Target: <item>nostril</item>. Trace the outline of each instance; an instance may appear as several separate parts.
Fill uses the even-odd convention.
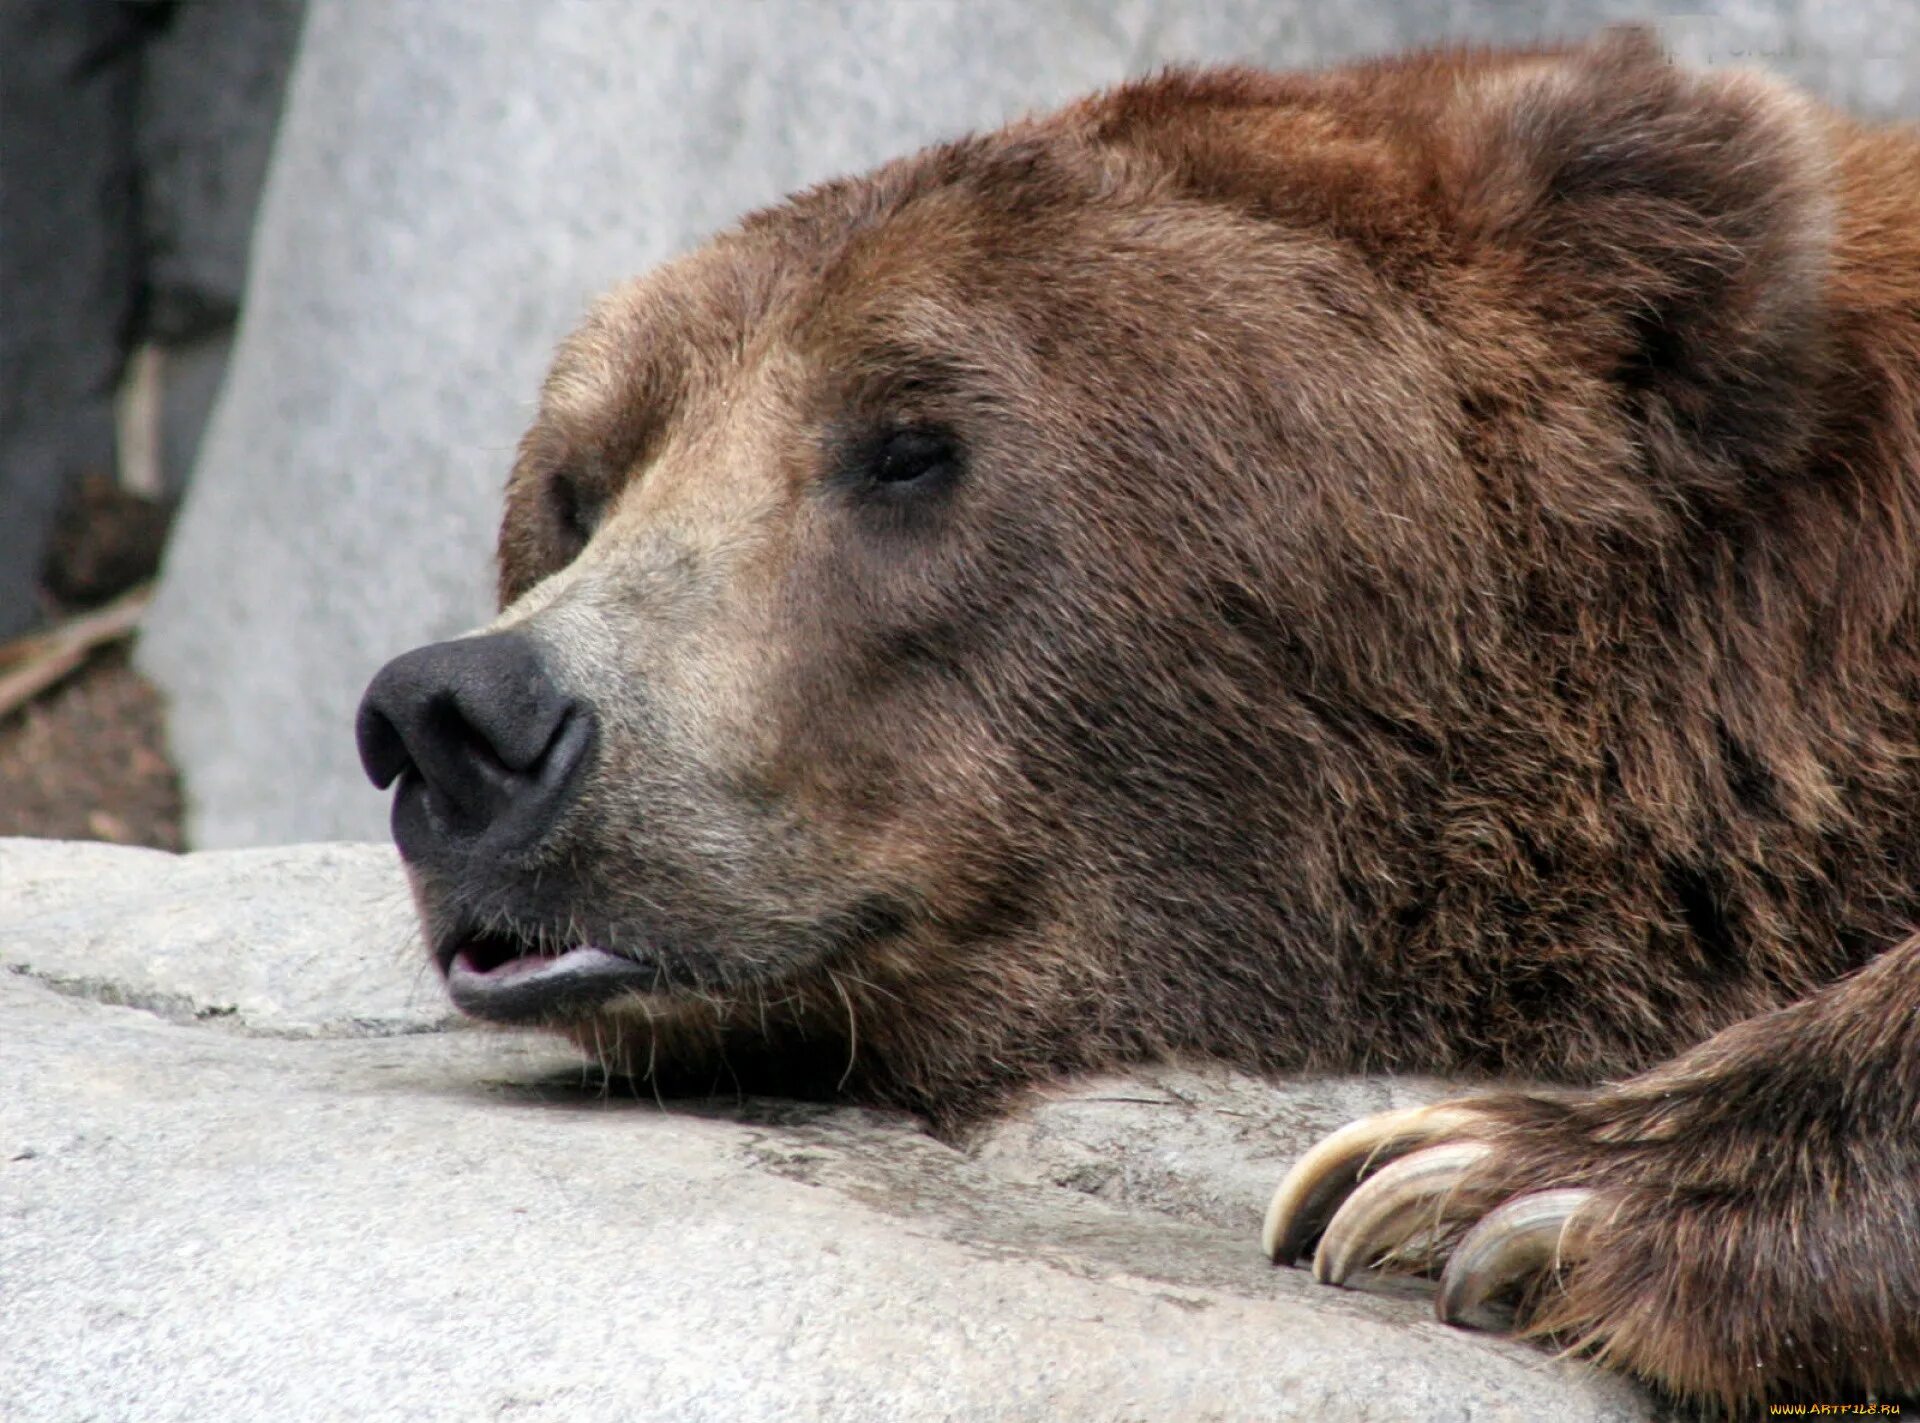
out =
[[[361,705],[356,718],[356,737],[361,763],[366,774],[377,789],[386,790],[413,762],[402,736],[392,719],[372,705],[370,695]]]
[[[552,736],[540,756],[535,771],[541,782],[551,787],[560,788],[571,782],[595,744],[597,730],[594,718],[584,707],[576,704],[569,707],[554,729]]]

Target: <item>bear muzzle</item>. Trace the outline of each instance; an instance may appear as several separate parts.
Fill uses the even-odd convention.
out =
[[[394,788],[391,831],[407,862],[460,882],[499,878],[525,868],[551,833],[592,767],[598,742],[598,723],[592,706],[555,686],[533,641],[515,631],[469,637],[417,648],[389,662],[372,680],[357,714],[356,733],[362,765],[377,788]],[[532,1021],[655,983],[658,969],[594,945],[557,942],[546,932],[523,932],[491,923],[466,925],[438,936],[433,951],[457,1006],[475,1016],[503,1022]]]

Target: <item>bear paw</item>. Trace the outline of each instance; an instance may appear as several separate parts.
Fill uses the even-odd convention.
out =
[[[1920,1222],[1911,1123],[1902,1107],[1891,1127],[1874,1119],[1871,1093],[1782,1095],[1771,1080],[1795,1055],[1762,1056],[1760,1034],[1747,1034],[1636,1081],[1587,1092],[1500,1094],[1375,1115],[1336,1132],[1301,1159],[1280,1184],[1266,1217],[1265,1246],[1276,1263],[1293,1264],[1312,1246],[1316,1279],[1339,1286],[1367,1267],[1438,1273],[1437,1312],[1445,1323],[1518,1330],[1652,1383],[1669,1394],[1742,1416],[1779,1397],[1818,1400],[1911,1397],[1920,1382],[1920,1258],[1912,1246]]]
[[[1503,1329],[1513,1318],[1500,1301],[1531,1296],[1582,1257],[1600,1195],[1588,1186],[1502,1190],[1493,1116],[1464,1101],[1378,1114],[1351,1124],[1319,1144],[1288,1172],[1269,1205],[1262,1244],[1276,1264],[1293,1264],[1317,1237],[1312,1269],[1320,1283],[1343,1285],[1358,1271],[1376,1265],[1405,1269],[1431,1268],[1444,1258],[1435,1308],[1442,1322]],[[1486,1209],[1489,1194],[1504,1198]]]

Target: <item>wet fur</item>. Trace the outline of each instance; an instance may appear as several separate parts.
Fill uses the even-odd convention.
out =
[[[899,1102],[952,1126],[1039,1078],[1120,1062],[1191,1053],[1257,1070],[1398,1069],[1600,1081],[1689,1053],[1637,1087],[1569,1103],[1514,1099],[1510,1173],[1488,1189],[1593,1177],[1632,1185],[1621,1252],[1565,1297],[1556,1324],[1681,1392],[1737,1404],[1773,1391],[1920,1388],[1919,959],[1887,951],[1920,916],[1920,425],[1920,141],[1858,126],[1758,78],[1688,74],[1631,33],[1567,53],[1438,53],[1307,76],[1177,72],[799,196],[603,306],[561,355],[511,486],[500,548],[504,621],[551,632],[557,664],[624,727],[539,874],[501,888],[422,881],[426,914],[513,912],[536,878],[569,926],[684,942],[685,982],[617,1017],[557,1026],[636,1070]],[[832,492],[866,422],[905,404],[963,430],[969,463],[955,497],[931,513]],[[725,506],[701,504],[699,471],[745,470]],[[565,597],[594,605],[599,633],[555,631]],[[1866,977],[1697,1048],[1872,963]]]

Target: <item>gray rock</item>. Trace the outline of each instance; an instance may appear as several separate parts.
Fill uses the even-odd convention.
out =
[[[257,1417],[619,1419],[1647,1419],[1659,1413],[1629,1384],[1512,1343],[1439,1327],[1418,1287],[1331,1291],[1259,1257],[1256,1222],[1276,1169],[1311,1136],[1354,1111],[1427,1096],[1439,1085],[1345,1081],[1280,1085],[1172,1068],[1053,1090],[971,1143],[942,1144],[899,1115],[767,1101],[659,1104],[607,1097],[557,1045],[499,1033],[419,1030],[412,968],[384,950],[394,872],[386,851],[348,845],[188,857],[0,840],[0,1014],[0,1318],[0,1416],[14,1421]]]
[[[144,46],[133,136],[141,181],[140,224],[144,289],[143,338],[163,348],[159,475],[167,493],[178,494],[187,484],[230,351],[232,331],[244,288],[253,223],[304,11],[304,0],[197,0],[171,8],[166,25]]]
[[[144,46],[134,137],[142,177],[140,223],[145,253],[149,336],[167,346],[187,343],[230,325],[242,297],[253,219],[302,18],[303,0],[197,0],[171,9],[166,25]]]
[[[1634,0],[1568,0],[1487,7],[1370,0],[1338,7],[1251,1],[995,0],[849,0],[805,6],[685,6],[664,1],[526,6],[517,0],[422,0],[404,7],[340,4],[317,7],[304,40],[256,241],[257,260],[233,376],[212,427],[141,660],[171,697],[173,747],[185,773],[194,843],[213,846],[380,833],[383,804],[359,780],[348,728],[359,690],[384,659],[417,642],[459,633],[486,615],[498,491],[550,348],[592,295],[793,188],[1173,60],[1240,59],[1300,67],[1442,38],[1533,40],[1585,33],[1603,21],[1647,14]],[[1690,60],[1766,63],[1870,112],[1920,114],[1920,9],[1895,0],[1844,7],[1688,0],[1668,26],[1676,49]]]
[[[358,845],[255,849],[183,856],[119,845],[0,839],[0,966],[65,992],[136,1006],[178,1021],[223,1019],[250,1031],[293,1035],[407,1032],[445,1026],[453,1017],[421,948],[401,865],[390,846]]]
[[[1316,1078],[1269,1082],[1222,1070],[1192,1066],[1140,1068],[1124,1077],[1086,1081],[1038,1091],[1022,1110],[993,1126],[969,1146],[971,1155],[1001,1176],[1033,1184],[1070,1188],[1132,1210],[1149,1210],[1243,1234],[1249,1221],[1260,1220],[1276,1184],[1293,1161],[1326,1135],[1364,1115],[1431,1102],[1460,1092],[1457,1086],[1433,1078]]]
[[[178,496],[186,487],[233,349],[231,325],[169,346],[161,352],[157,483],[164,494]]]

